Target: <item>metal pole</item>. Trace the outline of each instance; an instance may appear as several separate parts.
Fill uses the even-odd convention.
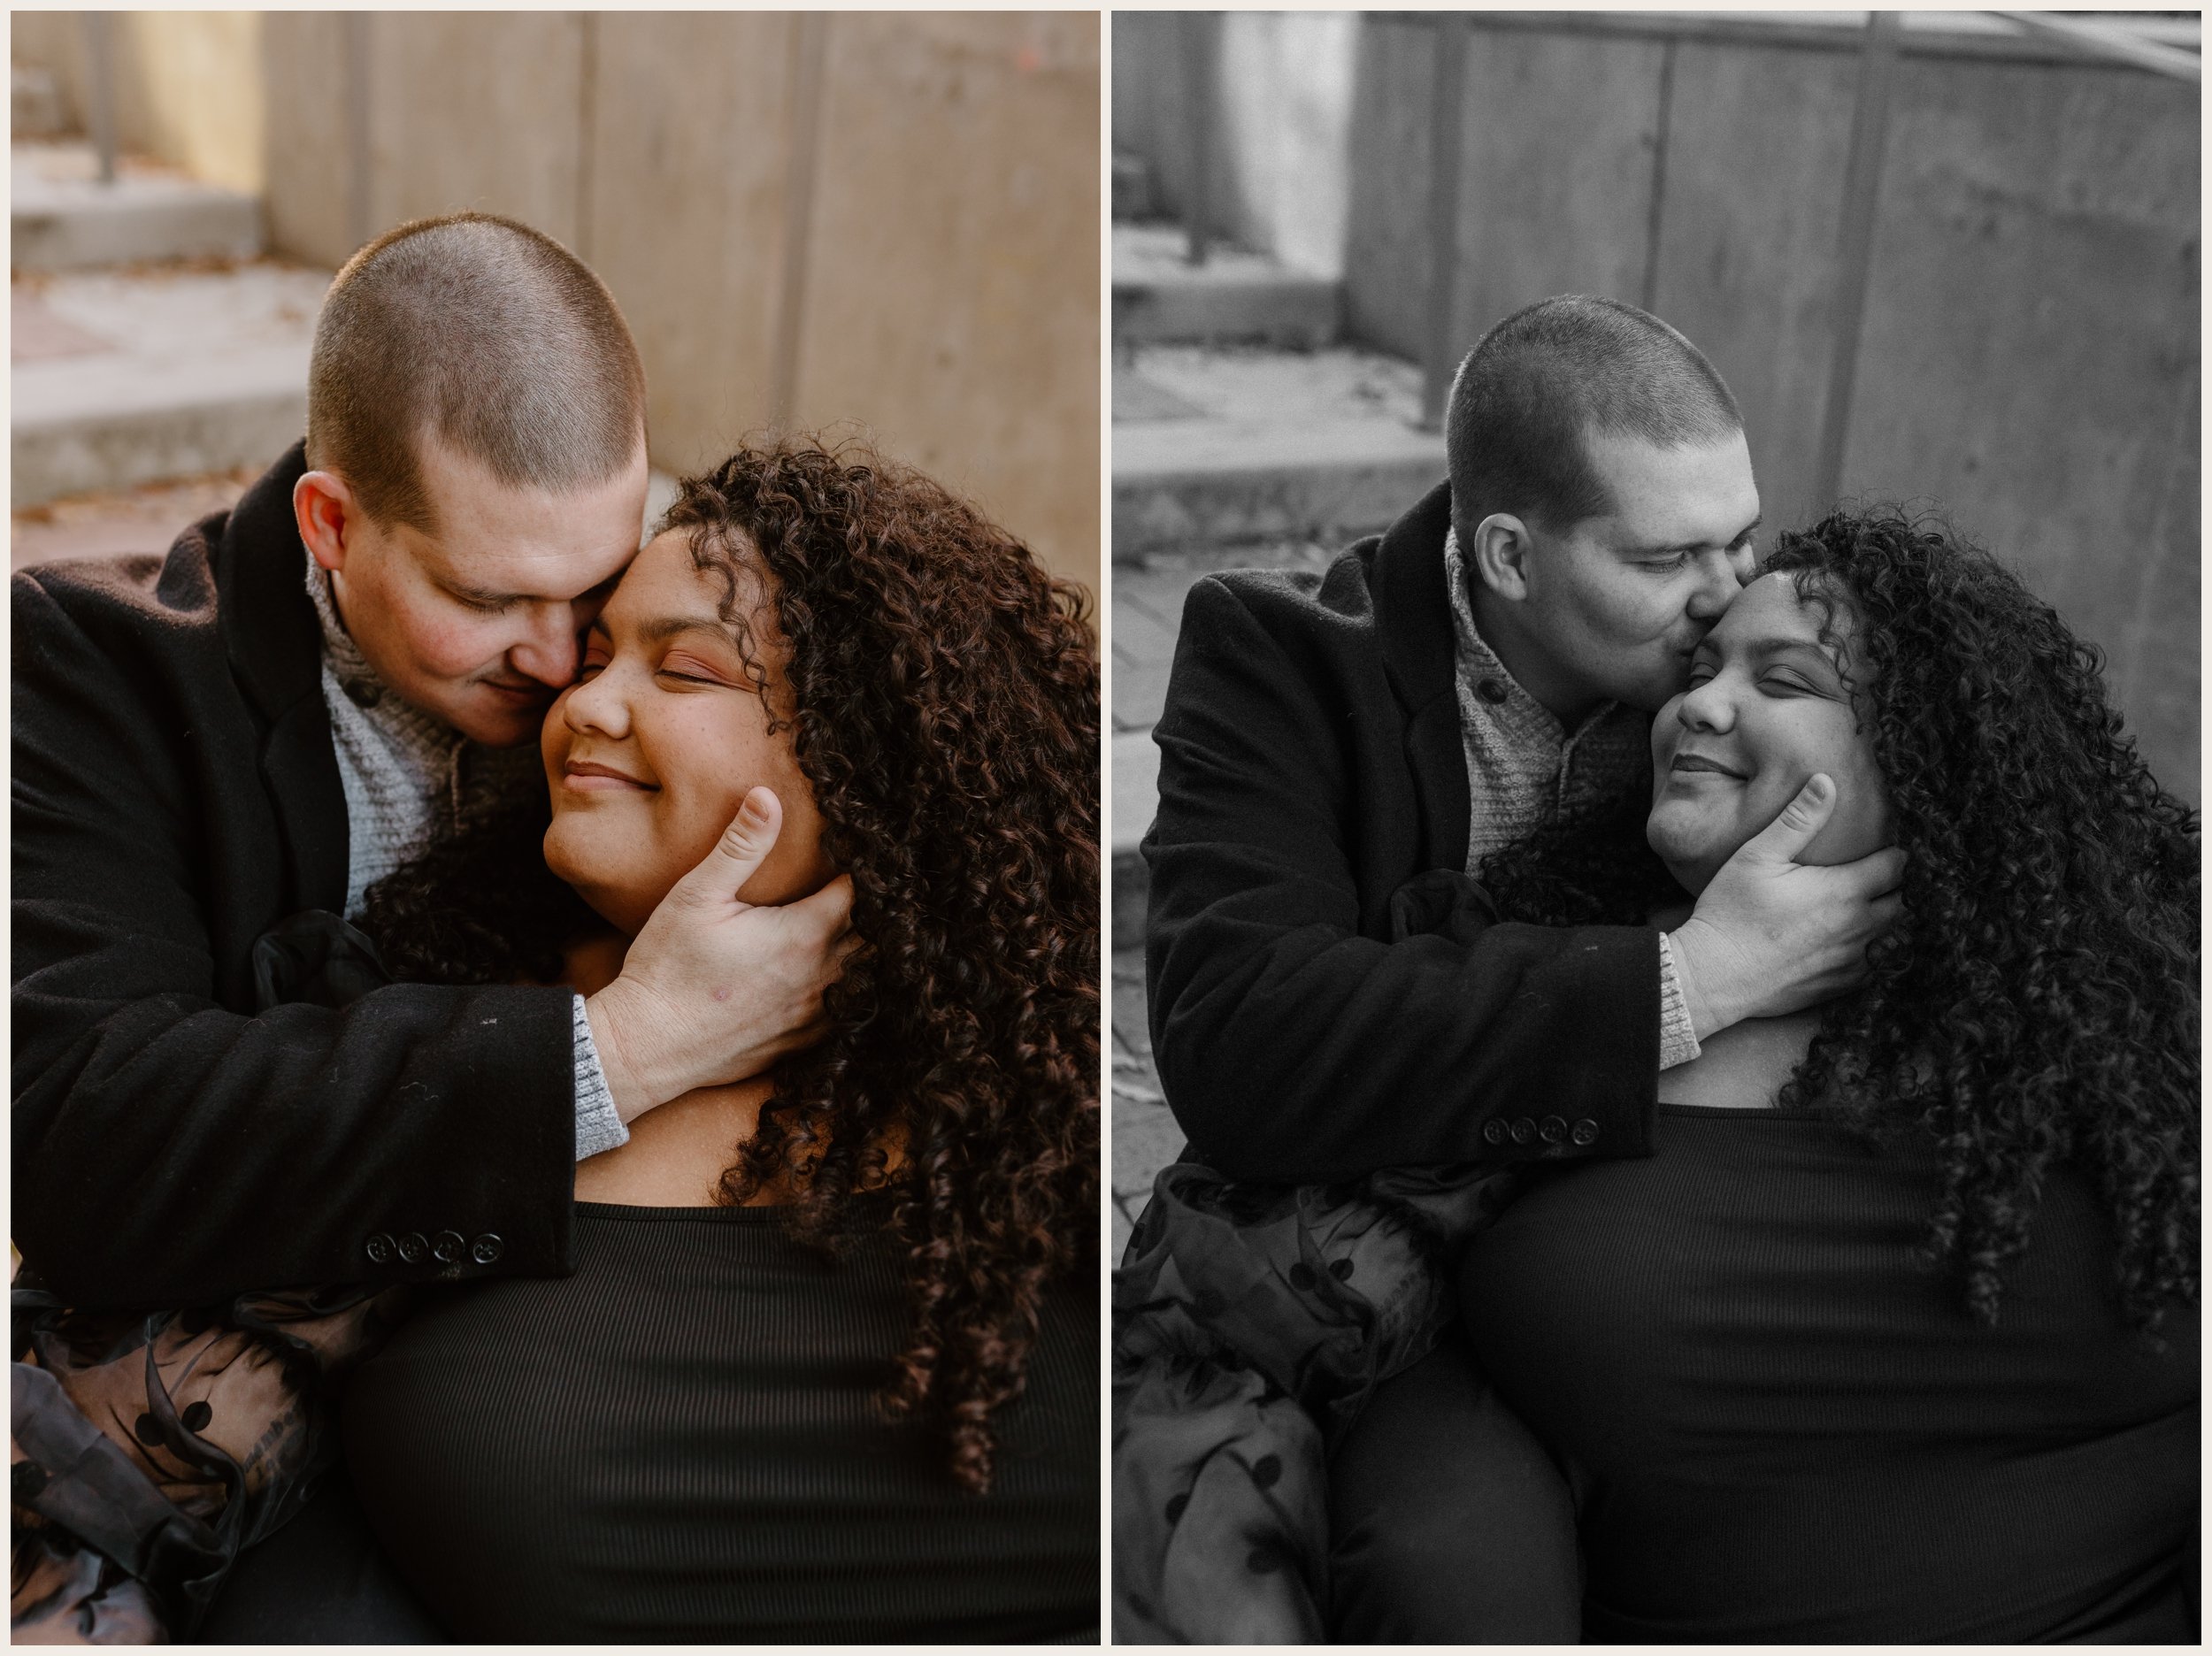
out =
[[[573,248],[578,257],[588,265],[592,256],[595,148],[599,14],[591,11],[578,13],[580,27],[579,48],[580,53],[577,183]]]
[[[1855,369],[1862,336],[1891,95],[1897,58],[1900,15],[1893,12],[1871,12],[1863,45],[1835,264],[1836,296],[1831,362],[1816,477],[1816,507],[1824,510],[1841,494],[1844,454],[1855,386]]]
[[[1194,162],[1191,185],[1187,200],[1187,261],[1194,265],[1203,265],[1208,252],[1214,55],[1211,50],[1214,19],[1205,13],[1186,12],[1180,19],[1185,35],[1187,61],[1189,66],[1189,100],[1190,137]]]
[[[356,249],[366,244],[373,234],[372,210],[371,76],[372,19],[368,13],[355,12],[342,14],[348,180],[348,231]]]
[[[784,216],[784,259],[770,384],[770,419],[778,429],[788,430],[798,415],[800,364],[819,157],[829,13],[805,11],[794,17],[791,57],[793,147],[788,169]]]
[[[112,42],[112,15],[104,12],[91,12],[82,14],[83,34],[88,59],[90,103],[89,119],[97,157],[99,182],[110,186],[115,181],[117,164],[116,107]]]
[[[2162,43],[2139,39],[2106,25],[2081,19],[2025,12],[1999,12],[1995,13],[2027,34],[2069,47],[2079,53],[2138,67],[2197,84],[2201,82],[2201,58],[2195,54]]]
[[[1448,14],[1438,18],[1431,141],[1431,186],[1428,218],[1432,235],[1421,429],[1432,433],[1441,429],[1447,400],[1458,360],[1455,334],[1455,303],[1459,261],[1458,231],[1463,142],[1464,71],[1469,25],[1463,18]]]

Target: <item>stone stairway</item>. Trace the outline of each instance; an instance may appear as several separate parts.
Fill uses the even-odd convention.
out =
[[[91,147],[82,142],[18,139],[12,149],[12,506],[17,513],[69,497],[261,469],[303,429],[308,349],[328,274],[265,257],[258,202],[144,162],[125,161],[112,184],[101,184]]]
[[[1187,264],[1185,234],[1173,226],[1117,223],[1113,235],[1111,750],[1112,1238],[1117,1259],[1158,1171],[1184,1143],[1160,1088],[1146,1024],[1141,944],[1147,881],[1138,844],[1157,809],[1158,756],[1151,732],[1160,715],[1186,594],[1207,573],[1234,567],[1322,567],[1351,540],[1385,526],[1445,473],[1441,437],[1417,430],[1422,380],[1415,365],[1343,342],[1339,287],[1236,249],[1215,249],[1202,267]],[[1117,158],[1117,203],[1145,200],[1145,179]]]
[[[1156,807],[1157,756],[1149,732],[1158,716],[1186,592],[1209,570],[1321,564],[1355,538],[1381,529],[1444,474],[1441,435],[1418,430],[1422,384],[1417,366],[1340,341],[1338,286],[1291,272],[1262,257],[1223,249],[1197,268],[1184,262],[1184,233],[1171,226],[1116,224],[1112,246],[1116,348],[1112,396],[1113,709],[1111,827],[1114,947],[1133,947],[1141,939],[1145,871],[1135,848]]]
[[[12,567],[59,556],[165,551],[185,524],[224,507],[303,432],[311,335],[331,273],[266,255],[257,201],[127,157],[111,185],[101,185],[90,145],[50,134],[62,119],[50,83],[18,66],[12,152]],[[673,498],[673,480],[654,473],[648,521]]]

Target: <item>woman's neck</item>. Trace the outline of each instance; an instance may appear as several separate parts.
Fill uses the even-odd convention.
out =
[[[760,1111],[773,1091],[772,1077],[761,1076],[732,1085],[695,1089],[633,1120],[627,1143],[584,1160],[576,1166],[575,1200],[643,1207],[703,1207],[720,1205],[721,1174],[736,1161],[738,1147],[757,1131]],[[565,950],[565,977],[578,993],[595,994],[618,977],[631,938],[611,927],[574,941]],[[780,1188],[757,1192],[747,1205],[772,1205],[789,1199]]]
[[[1820,1024],[1820,1008],[1813,1008],[1781,1017],[1746,1019],[1701,1039],[1700,1057],[1661,1072],[1656,1095],[1662,1103],[1750,1109],[1774,1108],[1781,1089],[1801,1060]],[[1655,908],[1648,920],[1662,932],[1674,930],[1690,917],[1694,904],[1685,901]]]

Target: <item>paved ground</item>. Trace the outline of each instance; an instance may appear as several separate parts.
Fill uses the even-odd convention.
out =
[[[1111,633],[1114,790],[1112,833],[1117,892],[1111,993],[1113,1232],[1117,1258],[1159,1169],[1179,1152],[1184,1138],[1166,1108],[1152,1062],[1145,1012],[1139,899],[1131,902],[1135,847],[1155,809],[1156,774],[1149,733],[1161,711],[1186,594],[1207,572],[1236,568],[1323,567],[1341,548],[1303,537],[1262,536],[1117,556],[1113,571]],[[1148,343],[1122,353],[1115,376],[1113,413],[1119,443],[1141,438],[1197,456],[1220,431],[1253,437],[1263,452],[1291,451],[1318,426],[1370,428],[1416,447],[1422,441],[1410,432],[1419,404],[1419,376],[1413,365],[1351,348],[1299,350]]]
[[[249,468],[236,472],[141,487],[112,494],[72,496],[12,512],[11,540],[12,570],[61,557],[165,552],[181,529],[202,517],[229,508],[257,473]]]
[[[1125,786],[1153,751],[1148,733],[1161,709],[1185,594],[1194,581],[1213,569],[1242,567],[1319,567],[1337,550],[1309,542],[1263,542],[1133,564],[1116,564],[1113,574],[1112,627],[1116,877],[1120,881],[1135,841],[1149,821],[1151,790]],[[1180,1150],[1184,1137],[1166,1108],[1152,1060],[1145,1011],[1142,950],[1118,946],[1111,957],[1112,1155],[1113,1243],[1117,1260],[1157,1171]],[[1117,926],[1117,945],[1124,942],[1127,928]]]

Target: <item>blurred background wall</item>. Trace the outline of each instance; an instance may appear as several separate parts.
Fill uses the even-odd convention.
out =
[[[407,218],[472,207],[517,216],[565,242],[605,278],[635,332],[649,380],[654,464],[676,472],[718,459],[741,434],[781,418],[802,427],[857,420],[888,451],[971,494],[1061,572],[1099,588],[1099,19],[1080,13],[827,12],[270,12],[110,13],[106,49],[119,147],[259,201],[269,252],[329,271],[374,233]],[[79,15],[20,12],[13,16],[13,61],[43,68],[81,128],[95,104],[94,47]]]
[[[1802,525],[1837,495],[1933,499],[2108,653],[2112,685],[2162,781],[2199,795],[2200,88],[2193,82],[2021,33],[1992,15],[1908,13],[1887,79],[1865,235],[1855,254],[1843,224],[1868,14],[1563,13],[1121,13],[1113,19],[1116,165],[1141,167],[1151,210],[1337,286],[1342,340],[1419,364],[1456,362],[1490,325],[1525,303],[1562,291],[1604,294],[1647,307],[1680,328],[1712,357],[1742,404],[1770,527]],[[2179,55],[2197,48],[2193,14],[2098,15]],[[1823,427],[1839,360],[1854,376],[1824,477]],[[1446,291],[1436,283],[1440,236],[1453,238]],[[1457,176],[1436,196],[1438,155]]]

